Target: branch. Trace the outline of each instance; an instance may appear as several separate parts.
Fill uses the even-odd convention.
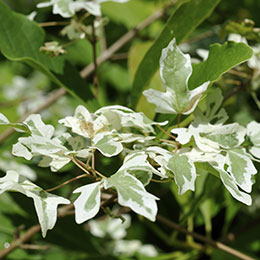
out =
[[[79,179],[82,178],[88,177],[88,175],[84,173],[84,174],[77,176],[71,179],[64,182],[63,183],[56,186],[52,188],[45,190],[46,192],[50,192],[55,190],[74,181]]]
[[[37,224],[28,229],[23,235],[13,241],[8,248],[4,248],[4,249],[0,251],[0,259],[2,259],[16,249],[22,247],[25,242],[28,242],[36,233],[40,232],[41,228],[40,224]],[[58,212],[58,218],[64,217],[68,215],[67,213],[70,212],[71,208],[75,207],[74,206],[73,204],[69,204],[60,208]]]
[[[144,29],[152,23],[163,16],[168,8],[173,5],[174,5],[176,1],[171,1],[173,2],[162,10],[157,11],[144,21],[128,32],[103,52],[101,56],[97,58],[96,62],[98,66],[104,62],[112,57],[112,55],[137,35],[137,33]],[[18,122],[22,122],[31,114],[38,113],[54,103],[62,96],[66,94],[66,90],[63,88],[56,90],[51,97],[47,99],[46,103],[40,106],[36,109],[28,113],[24,117],[20,118]],[[92,63],[81,70],[80,74],[82,78],[86,78],[94,71],[95,67],[94,63]],[[14,133],[13,128],[9,128],[4,132],[0,136],[0,144],[7,138]]]
[[[254,259],[246,255],[241,252],[230,247],[220,242],[212,240],[204,236],[194,232],[188,230],[182,227],[176,223],[172,221],[171,221],[164,217],[160,215],[157,215],[157,220],[163,224],[169,227],[187,235],[189,235],[196,239],[205,243],[213,247],[223,251],[240,259],[247,260],[254,260]]]
[[[133,29],[128,32],[124,35],[107,49],[103,52],[101,56],[97,58],[97,65],[99,65],[110,58],[116,52],[132,39],[142,30],[158,19],[162,17],[165,13],[166,8],[162,10],[157,11],[144,21]],[[92,63],[83,69],[80,74],[84,78],[86,77],[94,71],[94,64]]]

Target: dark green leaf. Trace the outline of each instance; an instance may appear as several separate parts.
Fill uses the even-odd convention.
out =
[[[52,57],[40,51],[40,47],[44,45],[45,33],[43,29],[38,26],[35,22],[31,21],[25,16],[14,12],[0,0],[0,49],[5,57],[11,60],[24,62],[48,75],[58,86],[66,88],[71,94],[87,104],[87,105],[94,106],[89,109],[97,108],[97,102],[93,101],[88,105],[88,101],[94,98],[90,90],[84,81],[80,77],[79,73],[67,62],[65,62],[65,56]]]
[[[233,67],[247,60],[251,57],[253,53],[251,48],[247,45],[243,43],[227,42],[223,45],[217,44],[210,45],[209,56],[206,61],[202,62],[198,64],[194,64],[193,68],[193,72],[189,80],[189,88],[193,89],[201,84],[206,81],[214,81],[218,79],[221,75]]]

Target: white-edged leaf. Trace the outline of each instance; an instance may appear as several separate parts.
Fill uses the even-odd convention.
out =
[[[1,113],[0,114],[0,125],[4,125],[12,127],[17,131],[19,132],[28,133],[30,134],[30,131],[26,124],[22,123],[10,123],[8,119]]]
[[[14,160],[15,158],[10,157],[12,156],[5,156],[0,158],[0,169],[4,172],[9,171],[7,170],[19,171],[19,175],[20,174],[29,179],[33,181],[37,180],[37,176],[34,170],[25,164],[22,164]]]
[[[34,184],[23,176],[17,173],[16,171],[10,170],[6,174],[3,178],[0,178],[0,194],[6,191],[14,191],[19,192],[33,199],[36,211],[42,231],[42,236],[45,237],[48,230],[52,229],[56,223],[57,217],[57,208],[59,204],[69,204],[70,202],[69,200],[59,196],[45,192],[42,188]]]
[[[251,192],[252,190],[252,186],[254,183],[252,180],[252,176],[256,174],[258,172],[257,171],[249,156],[247,156],[244,150],[240,149],[233,149],[235,150],[231,150],[227,151],[227,162],[228,166],[227,170],[231,175],[235,181],[238,186],[242,189],[247,192]]]
[[[12,148],[12,154],[16,156],[25,158],[27,160],[31,160],[32,156],[33,157],[32,153],[30,153],[30,152],[23,144],[18,142],[19,143],[14,144]]]
[[[102,182],[96,182],[94,183],[85,185],[80,187],[73,191],[73,193],[81,193],[79,197],[75,200],[74,204],[75,208],[75,215],[76,223],[80,224],[94,217],[98,212],[100,208],[101,196],[101,188]]]
[[[0,125],[5,125],[10,123],[8,119],[1,113],[0,114]]]
[[[165,86],[166,92],[161,92],[156,90],[150,89],[143,92],[144,96],[147,98],[148,102],[156,105],[155,111],[161,113],[165,113],[176,114],[180,113],[185,114],[189,114],[193,112],[197,105],[201,97],[208,87],[210,82],[206,82],[194,89],[190,91],[188,87],[188,81],[190,77],[192,72],[192,68],[190,56],[187,54],[183,54],[176,44],[175,37],[162,52],[160,63],[160,73],[162,81]]]
[[[72,129],[72,132],[87,138],[92,138],[97,134],[95,133],[107,131],[106,130],[108,123],[105,117],[103,116],[97,117],[97,118],[88,111],[84,106],[80,105],[76,108],[74,116],[69,116],[63,119],[59,120],[59,122],[67,127]]]
[[[86,142],[89,140],[79,136],[73,138],[68,132],[54,138],[50,138],[53,134],[53,129],[43,124],[39,117],[35,117],[29,121],[30,128],[32,131],[32,136],[19,138],[17,143],[13,146],[12,151],[13,155],[25,158],[25,159],[30,160],[35,156],[41,156],[42,158],[38,165],[41,167],[49,167],[50,165],[52,171],[57,171],[71,161],[70,153],[77,157],[86,158],[91,154],[90,142]],[[32,125],[35,125],[38,127],[32,127]],[[37,124],[34,122],[38,122]],[[67,148],[71,148],[70,150]]]
[[[259,158],[260,160],[260,123],[258,123],[254,121],[251,121],[247,126],[247,134],[250,139],[251,143],[252,141],[253,146],[250,147],[249,150],[250,153],[257,158]]]
[[[194,191],[195,187],[196,174],[196,170],[194,164],[190,159],[188,156],[184,155],[175,154],[169,159],[168,164],[168,168],[172,173],[173,171],[175,181],[178,187],[178,190],[179,194],[184,194],[187,190],[191,190]]]
[[[163,122],[155,122],[151,120],[147,117],[141,112],[135,112],[132,110],[122,106],[116,105],[114,106],[110,106],[104,107],[100,109],[95,112],[96,116],[101,115],[105,116],[110,124],[111,129],[120,130],[121,128],[128,127],[133,127],[142,130],[143,132],[150,133],[154,133],[153,127],[152,126],[157,124],[162,125],[168,124],[167,123],[167,121]]]
[[[147,218],[152,221],[154,221],[157,213],[157,206],[156,201],[158,198],[151,194],[146,191],[143,184],[136,178],[130,174],[125,171],[120,171],[113,175],[109,178],[104,180],[104,188],[107,189],[113,186],[117,190],[118,196],[118,203],[123,206],[129,207],[135,212]]]
[[[146,152],[135,152],[126,156],[124,160],[123,164],[118,171],[118,172],[122,171],[126,171],[135,177],[142,182],[145,187],[149,183],[151,179],[153,174],[155,174],[161,176],[160,172],[159,172],[147,161],[147,157],[149,157],[144,153]]]
[[[195,121],[187,128],[180,128],[172,129],[170,132],[179,136],[175,139],[182,144],[185,144],[189,142],[192,136],[193,136],[197,146],[201,150],[207,152],[219,152],[220,148],[230,149],[235,148],[242,144],[244,142],[246,133],[246,129],[237,123],[230,124],[224,125],[220,124],[214,125],[207,123],[203,123],[199,121]]]
[[[195,117],[198,117],[204,124],[206,123],[210,123],[215,125],[222,124],[226,122],[228,118],[228,116],[224,108],[220,108],[222,104],[223,100],[223,96],[221,90],[218,88],[211,88],[208,92],[206,102],[206,109],[204,113],[202,113],[198,108],[194,113]]]
[[[53,136],[55,128],[51,125],[46,125],[42,120],[40,115],[38,114],[31,114],[24,122],[24,124],[26,124],[30,130],[32,135],[40,136],[48,138],[50,138]]]
[[[37,5],[38,8],[53,6],[53,14],[58,14],[65,18],[68,18],[73,16],[77,12],[81,10],[84,10],[95,16],[101,16],[101,3],[109,1],[115,1],[113,2],[123,3],[128,1],[130,0],[92,0],[88,1],[76,0],[77,1],[71,0],[49,0],[49,2],[44,2]]]
[[[239,201],[249,206],[252,204],[252,200],[250,195],[242,191],[240,191],[235,182],[233,178],[226,172],[220,169],[217,169],[220,175],[220,177],[224,185],[233,197]]]
[[[113,137],[110,132],[105,134],[101,133],[100,134],[96,134],[93,140],[93,147],[100,151],[103,155],[107,157],[111,157],[116,155],[120,153],[123,149],[122,143],[114,141]]]

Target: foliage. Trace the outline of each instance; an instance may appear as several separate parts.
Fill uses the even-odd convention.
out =
[[[250,259],[244,252],[255,258],[259,255],[260,246],[255,229],[249,229],[248,234],[243,234],[245,227],[258,224],[259,196],[260,127],[258,110],[260,106],[259,95],[260,67],[258,30],[250,20],[240,22],[230,21],[218,27],[214,21],[221,20],[221,8],[226,8],[224,1],[212,0],[147,1],[143,0],[75,0],[51,0],[28,5],[27,12],[38,11],[26,16],[19,11],[19,4],[0,0],[0,7],[0,79],[0,126],[3,132],[0,136],[0,195],[0,237],[1,245],[0,258],[11,259],[126,259],[201,259],[205,257],[212,259],[235,257]],[[130,27],[144,19],[144,13],[137,10],[136,5],[147,11],[147,20],[129,31]],[[214,241],[212,237],[217,240],[224,240],[230,247]],[[26,197],[33,199],[36,215],[33,208]],[[41,228],[42,237],[36,235]],[[16,132],[11,137],[12,127]],[[243,8],[249,7],[243,1]]]

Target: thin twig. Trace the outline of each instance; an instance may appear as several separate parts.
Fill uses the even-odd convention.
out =
[[[160,125],[156,124],[157,127],[165,134],[171,138],[175,140],[176,138],[176,137],[172,135],[163,129]]]
[[[97,55],[97,49],[96,51],[97,42],[95,28],[95,20],[93,20],[92,25],[92,42],[91,40],[93,54],[94,72],[93,80],[94,90],[95,97],[98,98],[98,72]]]
[[[46,192],[50,192],[55,190],[74,181],[85,177],[89,177],[89,175],[83,174],[78,176],[77,176],[67,181],[66,181],[63,183],[52,188],[45,190]]]
[[[19,247],[25,250],[37,250],[46,251],[51,248],[49,247],[51,246],[45,245],[39,245],[27,244],[23,244]]]
[[[26,232],[17,239],[12,242],[9,247],[5,248],[0,251],[0,259],[2,259],[16,249],[20,247],[25,243],[29,241],[33,236],[41,230],[41,226],[38,224],[37,224],[28,229]],[[60,208],[58,212],[58,218],[62,218],[61,217],[67,216],[67,212],[73,207],[73,204],[69,204]]]
[[[92,168],[93,171],[102,178],[107,179],[107,177],[102,174],[95,169]]]
[[[103,52],[101,56],[97,58],[97,65],[99,65],[110,58],[111,56],[121,48],[128,42],[136,36],[138,32],[139,32],[148,26],[156,20],[162,17],[165,13],[165,9],[157,11],[144,21],[128,32],[124,35],[117,41],[113,44],[106,50]],[[81,76],[84,78],[94,71],[94,64],[92,63],[81,71]]]
[[[172,181],[171,179],[163,180],[161,180],[151,179],[152,182],[159,183],[168,183]]]
[[[176,145],[178,143],[175,141],[173,141],[165,139],[159,139],[160,141],[165,142]]]
[[[157,215],[157,220],[163,224],[169,227],[187,235],[189,235],[196,239],[205,243],[213,247],[223,251],[239,258],[239,259],[248,260],[254,260],[254,259],[237,250],[230,247],[220,242],[212,240],[202,235],[195,232],[189,231],[176,223],[160,215]]]
[[[178,117],[177,127],[180,128],[181,116],[181,112],[180,114],[179,112]]]
[[[62,96],[66,93],[66,90],[63,88],[61,88],[56,91],[47,99],[45,103],[39,106],[35,109],[27,113],[18,120],[18,122],[23,122],[28,116],[32,114],[36,114],[40,112],[48,107],[54,103]],[[1,143],[12,134],[16,131],[12,128],[8,128],[7,130],[0,135],[0,143]]]
[[[50,21],[52,22],[48,22],[38,23],[38,26],[43,27],[58,26],[62,26],[67,25],[71,22],[67,21]]]
[[[249,75],[246,73],[238,71],[234,69],[231,69],[227,72],[230,74],[238,76],[244,78],[251,79],[250,75]]]
[[[72,162],[77,166],[79,167],[77,168],[79,168],[87,174],[89,175],[87,176],[92,176],[86,168],[79,163],[79,159],[78,161],[75,157],[71,157]]]

